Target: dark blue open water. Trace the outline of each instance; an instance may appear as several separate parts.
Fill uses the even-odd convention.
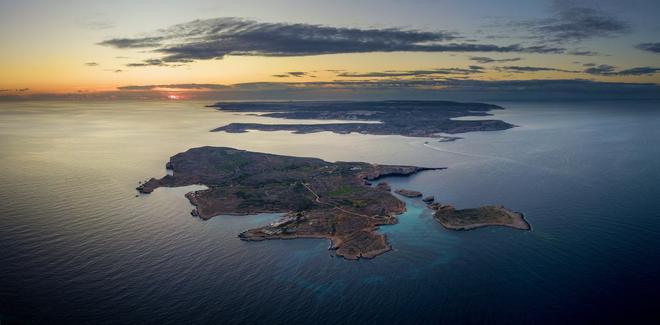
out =
[[[468,134],[457,142],[438,143],[428,139],[380,136],[320,134],[292,135],[285,132],[236,134],[208,133],[209,129],[234,120],[265,120],[260,118],[213,111],[200,102],[0,103],[0,320],[20,320],[41,323],[282,323],[545,323],[628,320],[656,314],[660,292],[660,104],[656,102],[574,103],[500,103],[509,109],[496,113],[496,117],[521,126],[508,131]],[[165,174],[163,166],[169,156],[197,145],[229,146],[281,154],[315,156],[330,160],[348,160],[446,167],[450,169],[388,180],[395,186],[419,190],[460,207],[500,204],[524,213],[534,229],[530,233],[503,228],[487,228],[466,232],[445,231],[418,201],[406,199],[408,210],[396,225],[383,228],[395,250],[371,260],[352,262],[331,256],[325,240],[298,240],[251,243],[238,240],[235,235],[244,229],[268,223],[275,215],[217,217],[205,222],[189,216],[190,206],[183,196],[190,188],[160,189],[148,196],[135,197],[136,181]]]

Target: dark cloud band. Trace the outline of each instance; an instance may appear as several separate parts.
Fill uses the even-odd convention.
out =
[[[369,78],[402,77],[412,77],[436,75],[466,75],[478,73],[483,73],[483,68],[479,66],[471,66],[467,69],[463,68],[446,68],[440,69],[418,70],[411,70],[397,71],[393,70],[389,71],[360,73],[346,72],[339,73],[336,75],[340,77],[361,78]]]
[[[608,95],[630,96],[641,94],[653,95],[652,98],[660,98],[660,88],[657,84],[647,83],[604,82],[582,79],[543,79],[521,80],[502,80],[436,79],[408,79],[404,80],[391,78],[379,80],[359,80],[316,82],[257,82],[228,85],[220,84],[179,84],[157,85],[139,85],[119,87],[120,91],[151,91],[163,88],[182,90],[206,90],[213,94],[233,94],[242,93],[260,97],[267,95],[290,96],[304,92],[312,92],[316,94],[330,93],[334,90],[354,90],[356,94],[360,94],[364,91],[374,91],[378,92],[390,90],[403,91],[409,94],[415,94],[415,91],[431,91],[439,95],[455,93],[469,93],[482,94],[486,93],[497,95],[514,94],[513,99],[517,96],[538,95],[557,93],[564,93],[568,95],[579,97],[583,95]]]
[[[214,19],[197,20],[175,26],[156,32],[152,36],[135,38],[118,38],[106,40],[98,44],[122,49],[149,48],[163,56],[150,62],[135,63],[131,66],[158,65],[170,62],[186,62],[222,58],[226,55],[253,56],[301,56],[348,53],[387,52],[403,51],[412,52],[498,52],[561,53],[565,50],[559,47],[539,45],[535,46],[525,46],[518,44],[506,45],[480,44],[456,42],[462,38],[452,32],[442,31],[432,32],[394,28],[376,29],[367,29],[335,27],[307,24],[267,23],[235,18],[218,18]]]
[[[142,91],[149,90],[166,89],[189,90],[216,90],[229,88],[231,87],[226,85],[220,84],[194,84],[169,84],[147,85],[134,85],[118,87],[117,90],[130,91]]]
[[[490,58],[490,57],[479,56],[477,57],[470,57],[470,60],[483,64],[492,63],[513,62],[522,60],[522,58],[517,57],[513,58],[497,59]]]
[[[646,51],[654,53],[660,53],[660,42],[657,42],[653,43],[643,43],[636,45],[636,48]]]
[[[633,76],[652,75],[660,72],[660,68],[654,67],[637,67],[620,70],[613,66],[605,64],[595,66],[585,69],[584,72],[592,75],[609,76]]]
[[[615,37],[632,32],[631,24],[609,13],[599,9],[588,7],[579,1],[570,1],[554,0],[551,15],[546,18],[527,20],[516,20],[497,25],[500,27],[507,27],[515,30],[525,32],[526,36],[535,39],[543,44],[572,43],[578,42],[595,38],[611,37]],[[596,52],[583,51],[574,51],[573,55],[592,55]],[[583,52],[586,54],[578,54]]]
[[[570,73],[581,72],[579,71],[562,69],[549,67],[524,66],[505,66],[501,67],[497,67],[496,70],[501,71],[512,72],[516,73],[535,72],[549,71],[560,72],[566,72]]]

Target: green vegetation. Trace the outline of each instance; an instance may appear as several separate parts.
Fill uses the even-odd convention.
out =
[[[327,194],[331,197],[347,196],[355,192],[356,190],[355,188],[346,184],[341,184],[337,189]]]

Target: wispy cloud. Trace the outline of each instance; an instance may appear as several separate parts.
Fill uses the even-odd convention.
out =
[[[581,56],[600,56],[601,54],[597,52],[593,51],[585,50],[574,49],[574,50],[567,51],[566,53],[570,55]]]
[[[470,57],[470,60],[475,61],[482,64],[492,63],[513,62],[522,60],[522,58],[518,57],[513,58],[495,59],[489,57],[481,56],[477,56],[473,57]]]
[[[131,66],[159,65],[163,62],[189,62],[197,60],[220,59],[227,55],[248,56],[302,56],[345,53],[389,52],[399,51],[418,52],[501,52],[560,53],[565,50],[559,47],[542,45],[524,46],[520,44],[500,45],[459,42],[461,37],[454,32],[409,30],[397,28],[368,29],[337,27],[310,24],[266,23],[236,18],[217,18],[215,19],[197,20],[156,31],[151,36],[132,38],[116,38],[103,41],[97,44],[123,49],[134,49],[145,48],[161,55],[159,64],[144,62]]]
[[[660,42],[655,42],[651,43],[643,43],[636,45],[636,48],[646,51],[654,53],[660,53]]]
[[[590,74],[594,75],[607,76],[631,76],[652,75],[660,72],[660,68],[654,67],[637,67],[620,70],[617,67],[605,64],[594,66],[584,70],[584,72]]]
[[[96,62],[86,62],[85,65],[91,67],[97,66],[100,64]]]
[[[544,43],[573,43],[595,38],[610,37],[614,37],[626,34],[632,31],[631,24],[605,11],[599,9],[588,7],[578,1],[555,0],[552,9],[552,15],[546,18],[510,21],[504,25],[525,31],[533,38]]]
[[[308,72],[298,71],[290,71],[292,72],[287,72],[283,74],[277,74],[273,75],[274,77],[283,78],[292,77],[296,77],[298,78],[306,76],[309,77],[317,77]]]
[[[135,67],[154,66],[164,66],[167,64],[166,63],[159,59],[146,59],[148,60],[144,60],[141,62],[135,62],[126,64],[127,67]]]
[[[163,37],[144,37],[140,38],[117,38],[106,40],[96,44],[104,46],[109,46],[122,49],[131,48],[152,48],[160,46],[161,42],[166,38]]]
[[[656,67],[634,67],[636,68],[631,68],[618,71],[617,74],[623,76],[631,76],[648,75],[652,75],[657,73],[660,72],[660,68]]]
[[[306,72],[296,71],[292,71],[294,72],[288,72],[288,74],[294,77],[302,77],[308,75],[308,73]]]
[[[437,69],[415,70],[402,70],[404,71],[393,70],[374,72],[359,73],[351,72],[343,72],[336,74],[340,77],[361,78],[376,78],[399,77],[413,77],[435,75],[465,75],[478,73],[482,73],[483,68],[479,66],[471,66],[468,68],[443,68]]]
[[[111,21],[101,14],[90,14],[76,20],[77,25],[82,29],[93,30],[104,30],[114,28],[115,24]]]
[[[615,71],[616,67],[614,66],[609,65],[605,64],[600,64],[602,65],[596,65],[591,67],[584,70],[585,73],[596,75],[610,75],[615,74]]]
[[[545,71],[566,72],[570,73],[581,72],[579,71],[562,69],[558,68],[547,67],[529,66],[503,66],[494,68],[499,71],[503,71],[516,73],[537,72]]]
[[[141,91],[148,90],[165,89],[188,90],[214,90],[230,88],[231,87],[226,85],[220,84],[199,84],[193,83],[191,84],[164,84],[142,85],[134,85],[118,87],[117,90],[132,91]]]

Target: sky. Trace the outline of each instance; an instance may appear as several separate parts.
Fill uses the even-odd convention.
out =
[[[0,0],[0,99],[171,98],[257,99],[432,98],[446,99],[483,98],[536,98],[540,96],[570,98],[660,98],[660,0],[528,0],[492,1],[488,0],[438,1],[427,0],[277,1],[126,1],[122,0],[104,1],[14,1]]]

